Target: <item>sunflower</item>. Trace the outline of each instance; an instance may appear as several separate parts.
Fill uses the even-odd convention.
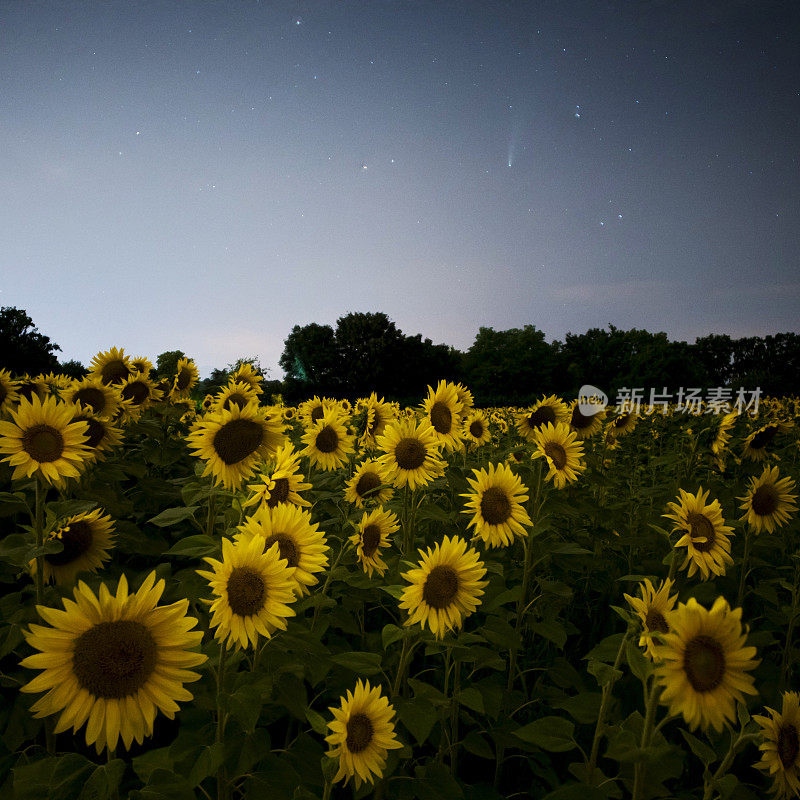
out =
[[[209,557],[204,558],[214,571],[197,570],[197,574],[208,580],[214,595],[210,608],[211,614],[210,626],[215,629],[214,638],[229,647],[244,648],[257,645],[259,635],[270,638],[274,631],[287,629],[286,619],[296,613],[289,605],[296,599],[293,576],[295,569],[288,565],[277,541],[267,547],[264,538],[256,536],[246,540],[233,541],[224,537],[222,541],[222,562]]]
[[[334,409],[329,409],[323,413],[323,417],[311,425],[300,439],[306,446],[300,454],[308,457],[313,465],[324,471],[335,470],[344,464],[349,454],[353,452],[353,436],[349,434],[339,413]]]
[[[120,384],[133,374],[134,370],[130,358],[124,354],[124,348],[112,347],[110,350],[98,353],[92,360],[90,366],[90,376],[95,377],[105,384]]]
[[[171,397],[175,399],[184,398],[188,397],[191,391],[198,382],[199,376],[197,368],[193,360],[184,357],[179,360],[176,366],[176,372],[171,389]]]
[[[40,616],[53,627],[32,624],[25,636],[29,644],[39,652],[24,659],[21,666],[44,670],[20,690],[29,693],[48,692],[31,706],[37,719],[61,712],[54,733],[60,733],[71,727],[75,733],[86,723],[86,744],[95,746],[98,755],[106,747],[113,752],[120,738],[127,750],[135,739],[140,744],[153,733],[153,722],[159,710],[172,720],[178,710],[177,702],[194,699],[182,684],[200,679],[200,674],[188,669],[204,663],[207,656],[189,649],[200,644],[203,631],[191,631],[198,620],[186,616],[188,599],[165,606],[156,605],[164,590],[164,579],[155,582],[155,572],[151,572],[136,593],[129,595],[126,576],[120,577],[115,596],[101,583],[98,597],[82,580],[74,590],[75,601],[64,599],[64,610],[37,606]]]
[[[236,383],[245,383],[249,385],[260,395],[263,390],[262,385],[263,377],[253,366],[250,362],[244,361],[236,368],[231,377],[231,382]]]
[[[742,630],[741,609],[731,610],[726,600],[719,596],[709,611],[692,598],[667,615],[669,631],[661,636],[661,644],[656,645],[656,678],[662,687],[661,702],[669,707],[670,715],[681,714],[692,730],[701,727],[704,731],[711,727],[720,732],[726,720],[734,722],[736,701],[744,702],[743,693],[756,694],[752,676],[745,673],[757,667],[756,648],[744,646],[747,632]]]
[[[156,387],[154,382],[144,373],[137,372],[125,380],[119,387],[124,410],[128,416],[137,417],[141,412],[150,407],[161,398],[161,392]]]
[[[79,380],[75,380],[62,396],[65,401],[82,404],[95,415],[111,418],[115,416],[120,407],[121,399],[119,387],[108,384],[104,384],[99,378],[90,376]]]
[[[473,449],[488,443],[491,439],[488,421],[485,414],[482,410],[470,410],[465,417],[463,422],[462,437]]]
[[[626,600],[641,620],[642,633],[639,642],[639,647],[644,647],[647,654],[652,660],[655,656],[655,648],[658,642],[653,639],[653,634],[663,635],[669,632],[668,616],[673,609],[678,597],[677,593],[670,596],[674,583],[670,578],[663,581],[657,591],[649,579],[645,579],[639,586],[640,597],[634,597],[624,594]]]
[[[350,541],[356,548],[356,553],[364,571],[371,577],[374,570],[382,577],[388,567],[380,557],[382,548],[391,546],[391,536],[399,530],[399,524],[396,514],[380,506],[370,512],[365,512],[358,526],[358,531],[350,537]]]
[[[254,402],[242,408],[236,406],[207,413],[195,420],[187,440],[195,454],[207,462],[203,475],[212,474],[215,482],[227,488],[239,489],[244,480],[252,475],[257,464],[285,442],[281,424],[269,417]]]
[[[54,394],[60,397],[62,397],[64,391],[73,384],[73,380],[70,376],[63,374],[51,372],[41,378],[48,386],[49,394]]]
[[[282,416],[285,422],[290,422],[295,419],[297,413],[296,408],[290,406],[282,408]]]
[[[462,415],[465,415],[474,408],[474,397],[471,391],[465,386],[459,383],[453,385],[459,401],[462,405]]]
[[[395,734],[393,720],[394,710],[378,686],[372,688],[368,680],[364,683],[358,679],[354,692],[347,691],[346,697],[342,697],[339,708],[329,707],[334,719],[328,723],[331,733],[325,737],[331,748],[327,753],[329,757],[338,759],[339,765],[338,771],[333,780],[334,784],[345,777],[345,784],[353,777],[357,789],[364,783],[374,784],[375,777],[381,779],[388,750],[402,747]]]
[[[6,369],[0,369],[0,416],[3,416],[9,409],[15,405],[18,399],[18,395],[16,388],[18,382],[12,378],[11,373]]]
[[[329,398],[320,398],[316,396],[311,399],[304,402],[299,406],[298,411],[304,428],[308,428],[322,419],[324,413],[336,407],[336,401]]]
[[[30,402],[36,395],[42,402],[51,394],[49,386],[42,376],[33,377],[26,374],[20,377],[16,383],[16,391],[18,400],[24,399]]]
[[[687,554],[681,569],[687,569],[690,578],[699,570],[704,581],[713,575],[725,575],[726,565],[732,565],[730,537],[733,533],[733,529],[725,525],[720,504],[717,500],[707,503],[709,492],[704,493],[701,486],[698,493],[694,495],[679,489],[679,503],[671,502],[667,505],[673,513],[662,515],[674,522],[673,531],[684,533],[676,543],[675,547],[687,546]]]
[[[458,449],[461,439],[461,413],[463,406],[454,385],[442,379],[435,390],[428,386],[428,397],[421,403],[422,419],[429,423],[439,444],[449,451]]]
[[[757,534],[764,530],[770,533],[784,525],[797,510],[797,495],[793,493],[796,487],[795,482],[789,477],[780,478],[778,468],[767,466],[759,477],[750,477],[746,496],[737,499],[744,501],[740,507],[745,513],[742,517]]]
[[[226,387],[222,388],[214,397],[212,407],[215,409],[229,409],[232,404],[241,408],[251,402],[258,403],[259,398],[258,391],[249,383],[242,381],[229,381]]]
[[[521,436],[528,441],[532,442],[538,429],[547,424],[567,423],[570,418],[570,409],[556,394],[544,397],[537,403],[517,417],[516,424],[517,429]]]
[[[280,503],[287,503],[306,508],[312,504],[299,493],[311,488],[311,484],[305,482],[299,468],[300,455],[295,452],[291,444],[287,443],[277,451],[269,463],[263,466],[258,476],[256,483],[248,485],[249,497],[244,503],[245,507],[263,503],[272,509]]]
[[[149,376],[150,373],[153,368],[152,362],[146,357],[142,356],[130,357],[130,363],[131,367],[138,372]]]
[[[552,480],[557,489],[563,489],[568,482],[577,481],[579,474],[584,471],[585,465],[582,460],[583,454],[583,444],[578,439],[578,434],[565,423],[550,424],[546,423],[535,432],[533,439],[535,449],[532,458],[544,458],[549,466],[549,470],[546,476],[546,480]]]
[[[347,484],[344,495],[344,499],[360,508],[367,503],[373,502],[379,504],[386,503],[393,493],[384,465],[378,459],[367,459],[360,464]]]
[[[638,420],[638,416],[635,411],[626,411],[628,412],[617,413],[610,422],[606,425],[606,432],[609,439],[615,439],[628,434],[634,430]]]
[[[743,457],[755,461],[767,460],[770,455],[769,447],[774,441],[778,435],[784,434],[793,427],[791,423],[779,422],[774,422],[763,426],[749,435],[746,439],[744,443]]]
[[[583,439],[589,438],[601,430],[603,421],[606,415],[605,408],[593,414],[584,415],[581,411],[577,400],[572,403],[569,423],[572,430],[577,434],[578,438]]]
[[[773,778],[773,792],[779,798],[800,797],[800,728],[800,695],[796,692],[784,692],[782,698],[781,714],[770,708],[766,708],[771,717],[754,715],[753,719],[761,726],[762,742],[758,748],[762,751],[761,760],[755,767],[767,773]]]
[[[370,396],[364,400],[361,410],[365,415],[363,435],[360,440],[364,446],[371,447],[375,445],[377,437],[383,434],[387,425],[395,418],[394,410],[390,404],[385,402],[383,397],[379,399],[374,391]]]
[[[201,402],[201,407],[204,412],[209,411],[214,405],[214,397],[210,394],[206,394]]]
[[[78,574],[84,571],[95,572],[109,560],[109,550],[114,546],[113,535],[114,524],[111,517],[98,508],[91,512],[71,516],[58,525],[50,537],[51,541],[60,541],[63,545],[63,550],[56,553],[48,553],[43,556],[43,575],[46,582],[54,582],[60,585],[73,585]],[[30,562],[32,573],[36,573],[36,559]]]
[[[105,459],[106,454],[121,443],[123,435],[122,430],[110,419],[94,415],[84,408],[76,407],[77,411],[73,417],[73,422],[86,422],[87,428],[85,446],[88,450],[87,461],[99,461]]]
[[[409,486],[412,490],[419,486],[423,486],[444,473],[444,463],[440,455],[438,438],[426,419],[416,423],[412,420],[402,420],[390,424],[383,435],[377,438],[377,446],[383,453],[378,460],[386,470],[386,478],[396,487]]]
[[[445,536],[442,542],[425,551],[419,550],[422,557],[417,567],[402,575],[411,585],[404,589],[399,607],[410,612],[405,625],[420,623],[424,630],[426,623],[437,638],[443,638],[447,631],[460,628],[464,618],[473,613],[481,602],[480,598],[488,582],[483,580],[486,570],[475,549],[469,548],[466,541],[457,536],[449,537]]]
[[[28,478],[35,475],[56,486],[63,486],[66,478],[79,476],[90,454],[85,445],[88,426],[84,421],[73,422],[73,418],[77,410],[75,405],[62,402],[51,396],[42,401],[35,395],[31,401],[22,399],[16,409],[11,412],[11,420],[0,420],[0,453],[8,453],[2,460],[14,467],[13,479]]]
[[[337,401],[337,405],[342,415],[349,416],[352,412],[352,405],[347,398],[342,398]]]
[[[722,455],[726,449],[731,436],[730,432],[737,420],[739,416],[737,412],[732,412],[722,416],[719,422],[710,446],[712,454],[720,461]]]
[[[527,536],[526,528],[533,524],[523,504],[528,500],[527,490],[520,479],[504,464],[489,464],[488,469],[472,469],[476,479],[468,479],[472,492],[460,495],[468,499],[467,506],[462,513],[474,514],[467,527],[475,527],[474,536],[480,537],[487,547],[495,548],[512,544],[516,536]]]
[[[328,549],[324,535],[316,523],[312,523],[310,513],[293,505],[282,503],[273,508],[263,505],[239,527],[235,538],[246,540],[256,537],[266,540],[266,548],[271,547],[277,541],[280,551],[280,557],[286,560],[290,567],[294,567],[293,582],[296,592],[300,597],[309,593],[308,587],[318,584],[317,574],[324,571],[328,563]]]

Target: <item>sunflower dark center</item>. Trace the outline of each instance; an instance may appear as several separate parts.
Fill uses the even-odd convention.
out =
[[[721,684],[725,674],[726,662],[722,645],[715,639],[706,635],[699,635],[690,640],[686,646],[683,665],[687,678],[695,691],[702,693],[711,691]]]
[[[335,451],[339,444],[339,437],[336,431],[331,426],[326,426],[316,435],[315,445],[318,450],[323,453],[330,453]]]
[[[652,632],[656,631],[660,633],[668,633],[669,629],[664,615],[656,609],[650,608],[647,613],[645,621],[648,631]]]
[[[365,472],[359,479],[356,485],[355,490],[357,495],[362,498],[370,496],[382,483],[381,479],[375,472]]]
[[[234,614],[245,617],[256,614],[263,608],[266,592],[265,584],[261,575],[251,567],[235,567],[229,577],[226,586],[229,606]]]
[[[512,510],[511,503],[506,493],[501,489],[497,487],[490,487],[484,491],[480,504],[481,514],[488,525],[498,525],[504,523],[511,516]]]
[[[361,537],[363,555],[366,557],[371,557],[379,547],[381,539],[381,528],[376,524],[369,524],[363,529]]]
[[[377,410],[373,409],[371,422],[368,414],[367,433],[374,436],[377,435],[383,426],[384,422]]]
[[[622,428],[626,426],[630,419],[631,415],[629,414],[625,414],[615,418],[613,424],[615,428]]]
[[[73,671],[80,686],[98,698],[117,699],[133,695],[147,683],[156,665],[157,647],[151,632],[144,624],[129,619],[98,623],[76,639],[73,655]]]
[[[221,460],[227,465],[237,464],[255,452],[263,441],[263,427],[254,420],[238,418],[230,421],[221,427],[214,436],[213,447]]]
[[[553,409],[548,406],[541,406],[527,417],[527,424],[533,429],[537,429],[542,426],[549,423],[555,423],[556,419],[556,415]]]
[[[60,566],[71,563],[85,553],[91,546],[93,539],[91,524],[83,520],[68,524],[70,525],[62,531],[59,538],[64,548],[61,552],[45,554],[45,558],[51,565]]]
[[[179,373],[177,377],[176,384],[178,390],[182,391],[189,387],[193,376],[191,370],[184,368]]]
[[[457,573],[451,566],[440,565],[433,568],[430,572],[423,587],[423,598],[428,605],[437,610],[448,607],[458,594],[459,586],[459,581]]]
[[[279,503],[287,502],[289,495],[290,484],[287,478],[282,477],[274,480],[272,488],[270,492],[270,496],[267,502],[268,507],[272,508],[276,507]]]
[[[714,526],[710,520],[703,514],[693,512],[688,515],[688,520],[690,527],[690,534],[694,548],[700,552],[708,552],[713,548],[716,538]]]
[[[446,404],[440,401],[436,401],[432,406],[430,412],[430,417],[431,423],[436,431],[441,434],[448,434],[452,426],[452,413]]]
[[[126,384],[122,390],[121,395],[124,400],[129,400],[135,405],[141,405],[150,396],[150,389],[143,381],[135,381]]]
[[[102,413],[106,405],[106,398],[104,393],[95,387],[84,387],[74,393],[73,401],[82,403],[89,406],[94,413]]]
[[[565,450],[562,445],[554,442],[548,442],[544,447],[545,453],[552,461],[557,470],[563,470],[567,463],[567,455]]]
[[[751,449],[763,449],[774,439],[778,432],[778,426],[768,426],[754,435],[750,445]]]
[[[779,728],[777,738],[777,751],[782,764],[787,769],[791,768],[794,764],[800,749],[800,743],[797,728],[791,724],[782,724]]]
[[[41,463],[54,461],[61,457],[64,450],[64,441],[61,433],[51,426],[44,424],[38,424],[25,431],[22,437],[22,444],[24,449],[33,460]]]
[[[374,728],[371,720],[365,713],[357,713],[350,716],[346,724],[346,746],[350,752],[356,754],[362,752],[368,747],[374,736]]]
[[[399,441],[395,448],[395,458],[399,467],[405,470],[413,470],[419,468],[424,464],[426,457],[426,451],[425,447],[418,439],[411,437],[405,437]]]
[[[0,380],[0,407],[8,396],[9,393],[7,388]]]
[[[577,406],[573,410],[571,423],[574,428],[581,430],[590,427],[596,415],[584,415]]]
[[[287,535],[282,533],[273,534],[266,538],[265,551],[267,550],[277,541],[280,553],[280,558],[286,560],[289,567],[297,567],[299,562],[299,552],[296,544],[292,538]]]
[[[234,392],[227,397],[223,405],[224,409],[229,409],[231,405],[235,405],[240,408],[243,408],[247,403],[247,398],[242,394],[238,392]]]
[[[312,410],[311,415],[311,421],[316,422],[323,418],[324,410],[323,406],[317,406]]]
[[[483,436],[484,430],[483,424],[480,421],[476,420],[470,424],[469,429],[470,434],[475,438],[480,438]]]
[[[31,382],[24,382],[17,387],[17,391],[20,397],[27,399],[29,401],[31,400],[34,393],[38,393],[37,388],[35,384]]]
[[[771,514],[778,508],[779,502],[779,494],[774,485],[767,484],[758,487],[752,496],[751,505],[754,512],[760,516],[766,516]]]
[[[119,359],[115,359],[107,362],[102,368],[101,373],[101,381],[106,384],[121,383],[130,376],[131,372],[125,362]]]
[[[75,416],[74,422],[86,421],[88,427],[86,434],[87,440],[86,445],[92,448],[96,448],[104,438],[106,433],[106,428],[101,422],[93,417],[85,415]]]

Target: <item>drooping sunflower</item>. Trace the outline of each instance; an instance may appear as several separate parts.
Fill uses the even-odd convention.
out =
[[[171,395],[172,399],[187,398],[199,379],[199,376],[197,368],[193,360],[185,357],[179,360],[176,366],[176,373],[173,381]]]
[[[638,416],[635,411],[626,411],[621,413],[617,413],[609,422],[606,427],[606,432],[609,439],[616,439],[632,432],[636,425],[638,420]]]
[[[249,383],[242,381],[229,381],[229,383],[216,394],[213,401],[212,407],[216,409],[229,409],[232,403],[241,408],[251,402],[258,403],[259,397],[257,390]]]
[[[441,457],[437,437],[427,420],[422,420],[418,423],[407,419],[388,424],[384,434],[377,439],[378,448],[383,453],[378,460],[385,467],[387,479],[396,487],[409,486],[412,490],[419,486],[424,486],[444,473],[444,463]]]
[[[309,587],[318,583],[317,575],[325,569],[328,563],[327,551],[329,550],[324,534],[316,523],[312,523],[310,513],[296,506],[283,503],[273,508],[262,505],[239,527],[235,539],[249,540],[254,537],[259,537],[266,541],[265,549],[277,542],[280,550],[280,557],[286,560],[289,566],[295,568],[292,578],[296,593],[301,596],[309,594]]]
[[[742,454],[744,458],[755,461],[761,461],[766,460],[770,457],[771,453],[769,448],[778,436],[789,431],[792,427],[791,423],[779,422],[773,422],[763,426],[749,435],[745,440]]]
[[[124,411],[127,416],[137,417],[146,409],[150,407],[161,398],[161,393],[152,380],[144,373],[135,372],[119,386]]]
[[[207,462],[203,475],[212,474],[216,483],[222,483],[225,488],[239,488],[244,480],[252,475],[257,464],[285,442],[281,423],[270,417],[253,402],[241,409],[237,406],[210,412],[195,420],[187,440],[194,453]]]
[[[671,579],[667,579],[661,583],[657,591],[649,579],[645,579],[639,586],[639,597],[623,594],[626,600],[641,621],[641,635],[639,641],[639,646],[645,648],[646,653],[651,660],[655,658],[655,647],[657,642],[653,637],[654,633],[662,635],[670,631],[668,618],[673,609],[678,597],[677,593],[670,596],[674,583]]]
[[[214,597],[210,607],[211,615],[210,626],[215,629],[214,637],[228,648],[245,648],[257,645],[259,635],[271,638],[273,632],[286,629],[288,617],[294,616],[295,612],[290,606],[296,599],[293,576],[295,571],[282,556],[277,542],[267,546],[263,538],[255,536],[249,539],[234,542],[224,537],[222,541],[222,561],[208,557],[203,558],[214,571],[197,570],[197,574],[209,581]]]
[[[755,767],[769,774],[773,781],[773,794],[782,800],[800,796],[800,695],[796,692],[783,692],[781,714],[767,706],[766,710],[771,716],[753,715],[753,719],[761,726],[762,742],[758,747],[762,752],[760,761]]]
[[[42,401],[35,395],[31,401],[22,399],[16,409],[11,410],[11,420],[0,420],[0,453],[8,454],[2,459],[14,467],[13,480],[28,478],[35,475],[56,486],[63,486],[66,478],[78,477],[85,466],[90,453],[86,447],[87,422],[73,420],[77,407],[51,396]]]
[[[692,598],[685,604],[681,603],[667,616],[669,631],[661,636],[661,643],[656,645],[656,674],[658,682],[663,688],[660,701],[668,706],[671,714],[681,714],[692,730],[701,727],[704,731],[711,727],[720,732],[726,721],[735,721],[735,706],[737,701],[744,702],[744,694],[758,694],[753,686],[753,677],[747,673],[757,666],[756,648],[745,644],[747,630],[742,631],[741,608],[732,611],[724,597],[718,597],[709,611]]]
[[[377,437],[383,434],[387,425],[395,418],[394,410],[390,404],[385,402],[383,398],[378,399],[374,391],[370,396],[363,401],[362,413],[365,413],[364,430],[360,439],[362,446],[371,447],[375,445]]]
[[[57,396],[63,398],[64,391],[73,384],[73,379],[69,375],[51,372],[43,376],[44,382],[48,385],[49,393]]]
[[[386,474],[386,467],[377,459],[367,459],[357,467],[352,477],[347,483],[344,495],[344,499],[360,508],[369,503],[383,504],[392,496],[393,492],[389,479]]]
[[[311,484],[305,482],[300,470],[300,455],[293,450],[292,444],[288,442],[279,449],[271,460],[260,469],[256,483],[247,485],[249,496],[244,503],[245,507],[264,504],[271,508],[281,503],[287,503],[306,508],[312,504],[299,494],[311,488]]]
[[[577,399],[572,403],[569,423],[571,428],[577,435],[581,439],[587,439],[599,432],[602,428],[606,413],[605,408],[592,414],[586,415],[581,412]]]
[[[92,414],[109,418],[113,418],[119,409],[121,401],[119,387],[109,384],[105,384],[97,377],[89,376],[80,380],[75,380],[61,397],[68,402],[79,403],[88,408]]]
[[[725,524],[720,504],[717,500],[707,503],[709,491],[703,492],[702,486],[695,495],[679,489],[679,502],[671,502],[667,504],[672,513],[663,515],[674,522],[673,531],[683,534],[674,547],[687,547],[687,554],[680,569],[688,569],[688,576],[692,577],[699,570],[703,580],[707,580],[713,575],[725,575],[727,565],[732,565],[730,536],[733,535],[733,529]]]
[[[420,548],[421,559],[417,567],[402,575],[411,585],[404,589],[399,607],[410,613],[405,625],[421,624],[423,630],[426,624],[437,638],[443,638],[446,632],[460,628],[465,618],[474,612],[480,603],[487,581],[482,580],[487,572],[476,550],[469,548],[466,541],[457,536],[449,537],[445,536],[442,542],[424,551]]]
[[[742,517],[757,534],[764,530],[770,533],[784,525],[797,510],[797,495],[793,493],[796,487],[795,482],[789,477],[780,478],[778,468],[766,466],[759,477],[750,477],[746,495],[737,499],[743,501],[740,507],[745,513]]]
[[[449,451],[459,449],[461,438],[461,413],[463,406],[454,385],[442,379],[435,390],[429,386],[427,398],[423,401],[421,409],[422,419],[429,423],[439,444]]]
[[[133,374],[134,370],[130,358],[124,354],[124,348],[113,347],[107,351],[99,352],[92,360],[90,366],[90,376],[98,378],[103,384],[120,384]]]
[[[35,396],[43,401],[51,394],[49,386],[42,376],[31,376],[26,374],[20,377],[16,382],[16,391],[18,401],[24,399],[30,402]]]
[[[535,448],[531,458],[544,458],[549,466],[549,470],[546,476],[546,480],[552,480],[557,489],[563,489],[568,482],[577,481],[579,474],[585,470],[583,446],[576,432],[564,423],[551,424],[547,423],[538,428],[533,437]]]
[[[354,449],[352,435],[348,433],[342,418],[335,409],[326,410],[321,419],[311,425],[300,439],[306,446],[299,454],[308,457],[314,466],[324,471],[335,470],[342,466]]]
[[[533,524],[523,504],[528,500],[527,490],[518,476],[514,474],[510,468],[502,464],[488,464],[488,469],[473,469],[475,479],[467,479],[472,491],[461,496],[467,498],[466,507],[462,513],[474,514],[467,527],[474,527],[474,536],[480,538],[487,547],[494,548],[511,545],[517,536],[527,536],[526,528]]]
[[[252,387],[259,396],[263,391],[262,383],[263,377],[253,366],[250,362],[243,361],[236,369],[231,376],[231,382],[236,383],[246,383]]]
[[[460,383],[456,383],[454,386],[459,401],[462,405],[462,417],[474,408],[474,395],[467,387]]]
[[[4,416],[7,411],[16,404],[18,397],[16,389],[17,381],[13,379],[10,372],[6,369],[0,369],[0,417]]]
[[[486,444],[491,441],[491,436],[488,422],[485,412],[479,409],[468,411],[464,419],[463,424],[462,436],[465,442],[469,444],[472,449],[479,447]]]
[[[374,570],[382,577],[388,567],[380,556],[382,548],[390,547],[392,542],[391,536],[399,530],[399,524],[396,514],[380,506],[369,512],[365,512],[358,526],[358,531],[350,537],[350,541],[355,545],[357,557],[364,571],[371,577]]]
[[[339,708],[329,707],[334,719],[327,724],[332,733],[325,737],[331,748],[327,753],[329,757],[338,759],[339,767],[334,779],[334,783],[344,778],[346,783],[353,777],[357,790],[364,783],[374,784],[375,778],[382,778],[388,750],[402,747],[395,734],[393,720],[394,710],[378,686],[371,687],[369,681],[358,680],[354,692],[347,691],[346,697],[342,697]]]
[[[732,412],[722,416],[717,425],[710,447],[712,453],[719,461],[727,448],[731,434],[731,430],[734,426],[739,416],[738,412]]]
[[[570,410],[566,403],[554,394],[543,398],[517,417],[516,424],[517,429],[521,436],[528,441],[532,442],[538,429],[548,423],[555,426],[559,423],[568,423],[570,416]]]
[[[113,752],[120,738],[126,748],[152,734],[154,720],[159,710],[172,720],[179,709],[176,701],[191,701],[193,697],[183,684],[200,679],[200,675],[189,668],[205,663],[206,656],[190,649],[200,644],[203,631],[192,631],[198,620],[186,616],[188,599],[164,606],[156,605],[164,590],[164,580],[156,581],[152,571],[136,593],[129,594],[126,576],[121,576],[114,596],[103,583],[98,597],[82,580],[74,590],[75,601],[64,599],[64,610],[37,606],[38,613],[51,627],[32,624],[25,636],[29,644],[39,652],[22,660],[21,666],[44,670],[20,690],[29,693],[48,692],[33,704],[32,709],[37,719],[60,712],[55,734],[72,728],[75,733],[86,723],[86,745],[94,745],[98,754],[106,747]]]
[[[76,404],[76,412],[73,418],[74,422],[86,422],[87,428],[85,446],[88,450],[87,461],[101,461],[105,459],[107,453],[119,445],[123,437],[122,429],[115,424],[111,419],[94,415],[85,408],[80,408]]]
[[[73,585],[78,574],[85,571],[95,572],[110,559],[109,551],[114,545],[114,524],[111,517],[98,508],[93,511],[74,515],[61,522],[50,536],[51,541],[60,541],[63,545],[63,550],[56,553],[46,553],[43,558],[43,574],[45,582],[54,582],[59,585]],[[31,560],[30,565],[32,573],[36,573],[36,560]]]
[[[152,362],[146,357],[142,356],[130,357],[130,363],[131,367],[140,373],[148,375],[153,368]]]

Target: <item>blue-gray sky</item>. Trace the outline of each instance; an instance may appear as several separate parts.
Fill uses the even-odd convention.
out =
[[[94,353],[113,345],[153,358],[163,350],[182,349],[205,371],[256,354],[276,378],[284,339],[294,324],[331,323],[349,311],[385,311],[403,331],[467,349],[481,325],[502,329],[533,323],[551,339],[597,326],[643,327],[688,340],[711,332],[748,335],[797,330],[800,301],[800,13],[796,2],[616,0],[529,2],[406,1],[54,2],[0,0],[0,232],[0,304],[23,307],[68,357],[88,363]]]

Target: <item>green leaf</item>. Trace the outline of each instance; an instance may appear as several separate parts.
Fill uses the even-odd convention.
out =
[[[68,753],[58,759],[50,779],[49,791],[48,796],[49,800],[70,800],[77,797],[88,777],[96,768],[95,764],[83,756],[76,753]]]
[[[683,729],[679,729],[683,737],[692,751],[703,763],[706,767],[715,762],[718,758],[716,752],[707,744]]]
[[[653,665],[642,652],[638,646],[633,641],[628,640],[626,644],[626,655],[628,664],[632,672],[642,683],[646,683],[653,671]]]
[[[31,552],[33,548],[30,538],[22,534],[11,534],[0,539],[0,561],[3,561],[13,566],[27,566],[32,557]]]
[[[602,692],[583,692],[574,696],[565,698],[561,700],[552,703],[554,708],[565,710],[580,724],[589,724],[593,723],[597,720],[602,699]]]
[[[189,783],[193,787],[197,786],[206,778],[215,774],[224,761],[225,755],[224,744],[221,742],[216,742],[211,745],[203,749],[194,764],[188,776]]]
[[[381,657],[379,653],[371,653],[351,651],[331,656],[331,660],[336,664],[363,675],[371,675],[379,672],[381,664]]]
[[[13,767],[13,800],[41,800],[48,795],[48,790],[51,776],[58,760],[54,757],[43,759],[32,763]]]
[[[98,766],[83,786],[77,800],[107,800],[116,793],[125,770],[125,762],[121,759],[115,759],[105,764]]]
[[[254,730],[262,708],[262,690],[256,685],[245,685],[233,692],[228,699],[228,708],[231,716],[239,722],[244,730],[249,733]]]
[[[541,636],[557,645],[558,649],[563,649],[567,639],[567,633],[564,627],[558,622],[554,620],[541,620],[532,625],[533,631]]]
[[[323,736],[328,733],[327,723],[321,714],[320,714],[309,707],[305,711],[306,717],[315,733]]]
[[[438,718],[438,710],[432,705],[400,697],[394,704],[400,720],[406,728],[414,737],[418,745],[424,743],[427,739]]]
[[[167,551],[165,555],[179,556],[191,558],[201,558],[207,556],[212,556],[218,553],[220,546],[219,541],[210,536],[203,534],[198,534],[185,537],[180,540]]]
[[[536,720],[513,732],[515,736],[528,744],[532,744],[544,750],[551,752],[565,752],[578,746],[574,740],[574,724],[567,719],[560,717],[551,716]]]
[[[159,527],[169,527],[187,519],[194,519],[194,512],[200,507],[196,505],[191,506],[186,506],[167,509],[147,521]]]
[[[385,651],[390,645],[404,637],[406,631],[398,626],[393,624],[386,624],[382,631],[382,646]]]
[[[595,677],[602,688],[613,680],[616,680],[622,676],[622,672],[603,662],[594,660],[590,660],[587,666],[587,671]]]
[[[495,754],[489,743],[484,736],[475,731],[471,731],[465,737],[461,743],[465,750],[481,758],[491,760],[495,760]]]
[[[469,687],[460,691],[458,698],[459,703],[474,711],[484,715],[485,709],[482,695],[475,687]]]
[[[135,772],[142,782],[147,783],[152,773],[159,769],[162,770],[170,770],[172,765],[168,747],[164,747],[158,749],[150,750],[143,754],[132,759],[132,765]]]

